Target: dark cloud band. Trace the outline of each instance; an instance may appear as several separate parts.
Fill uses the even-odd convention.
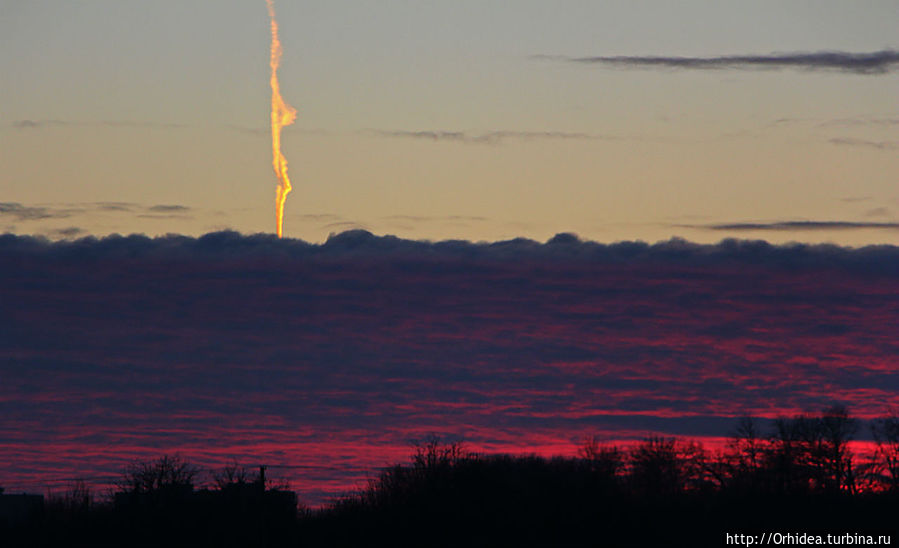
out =
[[[870,229],[899,229],[899,223],[893,222],[862,222],[840,221],[783,221],[779,222],[757,223],[750,222],[744,223],[727,223],[703,225],[679,225],[684,227],[726,231],[755,231],[759,230],[778,231],[817,230],[847,230]]]
[[[67,242],[0,234],[0,458],[9,476],[28,479],[113,474],[131,459],[176,452],[215,468],[231,462],[286,463],[322,468],[319,475],[303,469],[290,479],[306,500],[320,500],[365,481],[365,472],[406,456],[408,442],[433,433],[465,439],[475,450],[571,453],[577,440],[595,432],[612,439],[632,439],[654,433],[724,437],[740,414],[767,416],[819,409],[837,398],[851,406],[855,416],[870,417],[899,404],[899,285],[899,247],[877,246],[855,249],[824,245],[784,245],[730,239],[713,246],[673,240],[652,245],[639,242],[600,244],[562,233],[543,243],[523,238],[491,243],[412,241],[355,230],[333,236],[322,244],[222,231],[201,236],[83,238]]]
[[[704,57],[668,56],[600,56],[590,57],[534,56],[541,59],[558,60],[584,64],[595,64],[625,68],[657,68],[703,70],[736,69],[786,69],[835,71],[862,74],[883,74],[894,71],[899,67],[899,51],[888,49],[866,53],[859,53],[832,51],[786,53],[775,53],[764,55],[739,55]]]
[[[510,139],[529,140],[611,140],[615,137],[578,132],[548,131],[522,131],[500,130],[478,133],[459,131],[431,130],[414,131],[404,130],[382,130],[370,129],[364,131],[363,134],[381,137],[402,138],[450,142],[484,144],[496,144]]]
[[[782,267],[809,268],[823,265],[850,268],[863,264],[866,271],[875,272],[882,268],[891,272],[899,268],[899,247],[881,245],[853,248],[822,244],[799,244],[775,245],[762,241],[727,239],[718,244],[698,244],[676,238],[654,244],[636,241],[607,244],[582,240],[572,233],[561,233],[543,243],[524,238],[489,243],[452,240],[436,242],[409,240],[391,236],[377,236],[360,228],[332,235],[322,244],[313,244],[295,239],[279,239],[270,234],[243,235],[232,231],[213,232],[200,237],[170,236],[151,238],[142,235],[89,237],[72,242],[51,242],[32,236],[0,235],[0,259],[10,254],[35,254],[46,257],[64,257],[75,261],[83,250],[86,257],[117,256],[126,249],[130,257],[161,257],[190,261],[213,261],[219,258],[243,258],[250,263],[264,257],[296,261],[322,260],[395,261],[413,261],[420,264],[419,269],[434,262],[439,267],[447,261],[460,261],[466,264],[490,264],[504,261],[551,264],[557,261],[588,264],[660,263],[705,265],[729,264],[736,259]],[[676,226],[717,230],[763,230],[899,228],[897,222],[785,221],[769,223],[730,223]],[[335,222],[333,228],[355,224]]]

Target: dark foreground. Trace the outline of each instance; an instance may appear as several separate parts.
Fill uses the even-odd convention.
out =
[[[373,490],[320,511],[296,511],[289,493],[273,490],[262,492],[249,483],[244,493],[200,491],[193,494],[162,493],[157,499],[114,503],[87,508],[63,507],[49,503],[32,521],[7,528],[0,539],[2,546],[561,546],[726,546],[729,533],[735,546],[739,535],[792,534],[872,535],[898,539],[895,525],[899,500],[892,494],[770,494],[703,491],[687,493],[632,493],[611,484],[584,464],[562,459],[516,458],[497,456],[464,462],[423,479],[401,478],[413,468],[394,469],[390,476],[394,492],[381,479]]]
[[[462,444],[431,440],[418,445],[408,463],[387,468],[365,488],[314,511],[304,508],[291,490],[266,483],[264,468],[256,475],[235,465],[213,474],[210,487],[194,489],[199,470],[177,456],[136,463],[124,471],[115,494],[99,503],[83,483],[76,483],[64,495],[49,497],[0,494],[0,546],[590,546],[889,545],[899,540],[899,417],[887,417],[870,424],[877,452],[862,459],[852,454],[848,443],[861,425],[842,407],[832,407],[819,415],[777,420],[763,438],[752,419],[741,420],[727,449],[713,454],[694,442],[652,437],[626,449],[586,439],[575,457],[480,455],[468,452]]]

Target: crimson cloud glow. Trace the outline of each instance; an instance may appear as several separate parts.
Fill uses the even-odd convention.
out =
[[[355,231],[334,236],[322,245],[226,232],[199,237],[114,237],[60,242],[10,235],[0,237],[0,457],[7,465],[0,483],[25,487],[75,476],[111,478],[128,460],[178,452],[204,465],[217,466],[236,458],[240,463],[300,466],[281,470],[306,501],[319,501],[356,485],[380,466],[404,458],[410,442],[433,433],[466,441],[477,450],[570,453],[585,434],[625,441],[651,433],[715,440],[727,434],[740,414],[772,419],[842,401],[859,417],[872,417],[899,403],[899,249],[887,245],[856,249],[728,240],[714,246],[676,240],[651,245],[636,242],[602,245],[561,233],[545,244],[522,239],[484,245],[462,241],[416,242]]]

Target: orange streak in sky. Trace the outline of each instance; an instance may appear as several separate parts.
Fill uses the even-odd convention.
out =
[[[280,139],[282,127],[292,124],[296,118],[296,110],[285,102],[281,96],[277,73],[282,52],[282,48],[278,36],[278,27],[275,17],[273,0],[266,0],[271,22],[271,51],[270,58],[271,76],[270,80],[272,91],[271,120],[273,160],[273,167],[278,180],[278,186],[276,196],[276,214],[277,234],[280,239],[282,235],[283,209],[287,194],[292,190],[287,170],[287,161],[280,149]]]

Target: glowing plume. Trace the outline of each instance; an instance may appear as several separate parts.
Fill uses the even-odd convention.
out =
[[[277,234],[280,239],[282,235],[283,208],[287,195],[291,190],[287,169],[287,161],[280,149],[280,137],[282,127],[292,124],[296,118],[296,110],[285,102],[281,96],[277,74],[277,70],[279,66],[282,49],[278,36],[278,27],[275,17],[273,0],[266,0],[271,22],[271,49],[270,58],[271,76],[270,80],[272,91],[271,119],[273,161],[273,167],[278,180],[278,186],[276,196],[276,214]]]

